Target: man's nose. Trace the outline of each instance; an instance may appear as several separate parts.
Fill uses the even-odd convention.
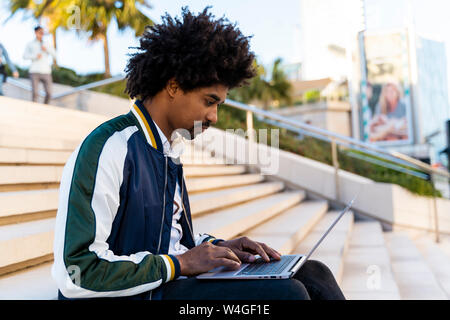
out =
[[[217,105],[216,107],[212,109],[208,112],[207,117],[206,117],[209,122],[211,122],[211,124],[215,124],[216,123],[218,119],[217,112]]]

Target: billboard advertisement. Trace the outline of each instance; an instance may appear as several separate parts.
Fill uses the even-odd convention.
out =
[[[406,31],[386,34],[365,34],[360,39],[360,44],[364,48],[363,52],[364,56],[361,60],[363,70],[361,80],[361,105],[363,124],[363,140],[369,142],[384,146],[411,144],[413,140],[412,131],[410,86],[408,45]]]

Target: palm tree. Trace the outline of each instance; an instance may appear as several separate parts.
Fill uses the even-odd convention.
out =
[[[129,27],[135,31],[135,36],[141,35],[144,31],[146,26],[153,24],[153,21],[141,12],[137,6],[152,8],[148,0],[11,0],[9,5],[12,17],[17,11],[25,9],[32,12],[33,16],[37,19],[44,17],[48,19],[48,29],[53,35],[56,47],[56,29],[59,27],[69,30],[75,29],[78,32],[84,32],[88,34],[91,41],[102,41],[104,51],[105,77],[111,77],[108,39],[107,36],[108,28],[113,19],[117,21],[118,29],[122,31]],[[74,16],[79,24],[73,25]]]
[[[276,101],[279,102],[283,102],[288,104],[292,103],[291,90],[291,85],[281,67],[280,68],[282,60],[278,57],[273,64],[270,81],[266,80],[267,76],[266,69],[261,65],[259,65],[255,58],[253,67],[257,70],[257,76],[250,80],[249,86],[243,86],[232,90],[229,95],[231,99],[246,103],[256,102],[262,104],[264,109],[268,109],[271,104]]]
[[[144,32],[146,26],[153,24],[153,21],[141,12],[136,5],[136,3],[144,7],[151,8],[151,6],[147,0],[122,0],[118,1],[114,0],[74,0],[75,4],[80,8],[80,23],[81,30],[88,33],[90,40],[98,40],[102,41],[104,50],[105,72],[105,77],[111,77],[109,58],[109,50],[107,34],[109,26],[113,19],[117,20],[118,30],[123,31],[129,27],[133,29],[136,37],[140,35]]]
[[[272,68],[271,79],[268,86],[268,90],[270,91],[271,102],[277,101],[277,103],[284,102],[288,104],[292,104],[292,99],[290,90],[292,86],[281,67],[282,60],[281,58],[277,58],[274,63]],[[268,107],[267,103],[265,106]]]

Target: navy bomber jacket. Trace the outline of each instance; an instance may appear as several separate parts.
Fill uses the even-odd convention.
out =
[[[180,243],[189,249],[206,241],[214,243],[218,240],[207,234],[194,235],[192,225],[189,202],[183,175],[183,167],[164,154],[160,138],[153,121],[141,102],[137,100],[128,114],[119,116],[102,124],[89,134],[70,157],[65,166],[60,185],[59,201],[55,227],[53,277],[63,298],[130,297],[140,299],[150,299],[152,291],[164,283],[177,278],[180,274],[180,267],[176,257],[168,254],[176,180],[181,181],[181,195],[184,209],[180,221],[184,233]]]

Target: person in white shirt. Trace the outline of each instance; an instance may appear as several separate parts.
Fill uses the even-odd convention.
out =
[[[51,96],[52,88],[52,82],[51,69],[52,59],[56,59],[56,53],[53,47],[43,41],[44,29],[40,26],[38,26],[34,29],[36,37],[34,40],[27,44],[23,57],[25,59],[32,61],[29,71],[32,88],[32,100],[37,103],[38,99],[38,88],[39,82],[43,83],[46,95],[45,98],[44,103],[48,104]]]

